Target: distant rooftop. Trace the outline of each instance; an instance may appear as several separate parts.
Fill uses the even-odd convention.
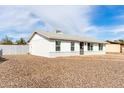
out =
[[[111,41],[107,40],[106,42],[113,44],[119,44],[124,45],[124,43],[121,42],[117,40],[113,41]]]

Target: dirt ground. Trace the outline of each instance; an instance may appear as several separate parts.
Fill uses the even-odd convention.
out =
[[[55,88],[60,87],[58,88],[73,87],[78,88],[88,87],[92,88],[93,87],[124,87],[124,55],[118,55],[120,54],[116,55],[110,55],[94,56],[90,56],[72,57],[48,58],[32,56],[31,55],[5,56],[2,58],[0,58],[0,87],[22,87],[27,88],[25,87],[35,88],[39,88],[37,87],[43,88],[41,87],[46,88],[51,87]]]

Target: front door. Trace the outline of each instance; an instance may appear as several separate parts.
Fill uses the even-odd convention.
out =
[[[83,55],[84,53],[84,42],[80,42],[80,54]]]

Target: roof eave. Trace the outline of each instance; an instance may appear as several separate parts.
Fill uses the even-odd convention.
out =
[[[31,36],[29,40],[28,39],[28,44],[36,33],[37,34],[45,38],[52,40],[59,40],[70,41],[83,42],[87,42],[98,43],[102,43],[106,44],[107,42],[102,41],[104,42],[100,41],[95,41],[83,40],[76,40],[68,39],[56,38],[52,37],[54,38],[52,38],[46,35],[44,35],[35,31]]]
[[[50,38],[48,39],[55,40],[59,40],[70,41],[83,42],[88,42],[97,43],[102,43],[106,44],[108,42],[102,42],[98,41],[98,42],[97,41],[93,41],[81,40],[76,40],[66,39],[54,38]]]

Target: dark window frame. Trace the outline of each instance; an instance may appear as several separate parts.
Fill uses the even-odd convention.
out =
[[[89,43],[87,44],[88,50],[89,51],[93,51],[93,43]]]
[[[75,42],[71,42],[71,51],[75,51]]]
[[[103,44],[100,43],[99,46],[99,51],[103,51]]]
[[[61,51],[61,41],[55,41],[55,50],[57,51]]]

